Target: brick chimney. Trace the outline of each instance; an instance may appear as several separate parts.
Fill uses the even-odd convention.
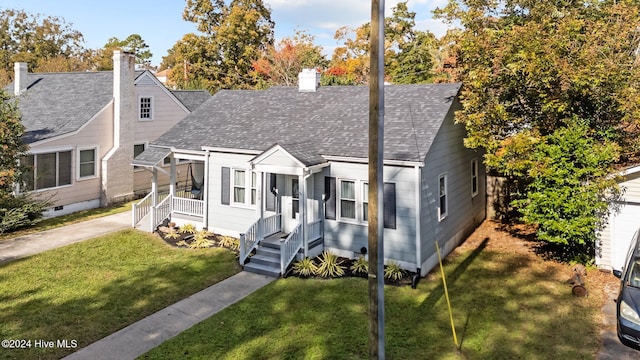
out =
[[[313,92],[317,91],[317,90],[320,85],[320,73],[315,69],[302,69],[298,76],[299,92]]]
[[[16,62],[14,65],[14,96],[18,96],[26,90],[28,85],[27,74],[28,74],[27,63],[23,62]]]

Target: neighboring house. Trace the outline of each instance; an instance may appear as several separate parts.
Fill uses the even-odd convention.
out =
[[[625,169],[619,174],[622,179],[619,184],[624,190],[623,197],[617,205],[619,207],[610,214],[607,225],[601,233],[596,248],[596,264],[599,268],[609,270],[622,270],[629,247],[634,234],[640,227],[640,165]]]
[[[192,109],[205,100],[202,92],[180,94],[180,98],[168,90],[148,71],[134,71],[134,55],[118,51],[114,53],[114,70],[105,72],[43,73],[28,73],[26,63],[15,63],[15,81],[5,89],[16,96],[25,129],[23,140],[29,145],[28,155],[20,160],[32,169],[25,182],[17,186],[19,192],[29,192],[47,198],[52,196],[53,206],[45,212],[45,216],[56,216],[126,200],[149,191],[152,174],[144,169],[135,169],[130,165],[134,155],[140,153],[154,140],[190,113]],[[156,180],[160,184],[168,184],[169,176],[163,176]]]
[[[318,255],[323,249],[351,259],[367,253],[368,159],[368,87],[356,86],[318,87],[319,75],[313,70],[301,73],[300,87],[273,87],[267,90],[220,91],[158,140],[134,161],[135,166],[148,167],[154,173],[165,157],[170,156],[173,168],[177,159],[193,160],[204,173],[204,198],[200,200],[176,196],[174,191],[160,202],[157,197],[149,204],[134,205],[135,221],[151,221],[154,227],[169,218],[178,224],[190,222],[217,233],[241,237],[240,262],[248,269],[278,276],[288,266],[294,257]],[[461,84],[427,85],[390,85],[385,87],[384,190],[384,259],[424,275],[437,264],[435,240],[445,255],[466,238],[485,218],[485,172],[482,162],[482,153],[463,147],[464,125],[454,124],[454,112],[461,108],[457,96]],[[149,214],[140,208],[151,208]]]

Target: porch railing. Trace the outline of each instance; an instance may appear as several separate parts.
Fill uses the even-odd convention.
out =
[[[134,227],[149,213],[152,206],[152,200],[153,192],[151,192],[138,202],[132,205],[132,226]]]
[[[289,264],[295,257],[298,252],[301,248],[303,243],[302,228],[301,224],[298,224],[285,240],[282,241],[280,248],[281,256],[280,255],[281,265],[281,274],[285,274],[284,273]]]
[[[202,217],[204,214],[204,201],[200,200],[187,198],[177,197],[173,197],[173,212]]]
[[[322,220],[318,220],[314,221],[307,224],[308,240],[309,241],[313,241],[322,237]]]
[[[240,234],[239,258],[240,264],[244,264],[249,255],[258,245],[261,240],[265,237],[281,231],[281,215],[280,213],[261,219],[252,224],[246,232]]]
[[[155,215],[154,219],[156,224],[152,223],[152,228],[154,228],[163,222],[167,218],[168,218],[172,211],[172,195],[168,195],[155,207]]]

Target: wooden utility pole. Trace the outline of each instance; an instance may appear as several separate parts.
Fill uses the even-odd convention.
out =
[[[384,117],[384,0],[372,0],[370,56],[369,105],[369,151],[368,155],[369,163],[369,191],[368,218],[369,271],[368,277],[369,297],[369,325],[370,359],[385,359],[384,312],[384,264],[383,241],[383,159]]]

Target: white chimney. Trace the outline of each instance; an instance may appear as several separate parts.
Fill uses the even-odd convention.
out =
[[[28,85],[27,74],[28,72],[27,67],[27,63],[23,62],[16,62],[14,65],[14,92],[15,96],[19,96],[23,92],[25,91]]]
[[[315,69],[302,69],[298,76],[299,88],[299,92],[313,92],[317,91],[317,90],[320,85],[320,73]]]

